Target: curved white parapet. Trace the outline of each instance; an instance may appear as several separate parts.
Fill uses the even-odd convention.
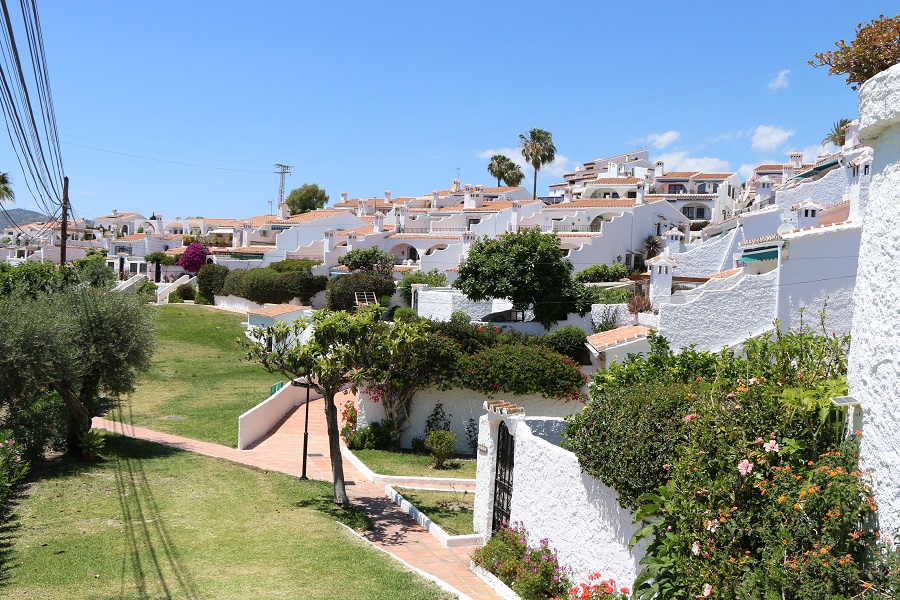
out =
[[[895,538],[900,532],[900,446],[896,441],[900,425],[900,412],[897,407],[900,400],[900,327],[900,273],[895,266],[900,259],[900,247],[897,243],[897,233],[900,229],[900,205],[896,202],[900,194],[900,65],[896,65],[865,82],[860,89],[860,139],[874,150],[867,213],[863,226],[855,293],[848,380],[851,394],[860,402],[863,416],[863,435],[861,441],[861,457],[864,467],[872,470],[874,494],[879,510],[881,531]]]

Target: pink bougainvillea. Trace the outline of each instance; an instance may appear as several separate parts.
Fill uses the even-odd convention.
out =
[[[179,259],[176,264],[191,273],[196,273],[206,262],[206,258],[210,253],[206,247],[198,243],[191,243],[185,250]]]

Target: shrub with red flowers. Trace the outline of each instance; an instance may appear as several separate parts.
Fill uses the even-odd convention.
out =
[[[191,273],[196,273],[206,262],[206,258],[210,253],[204,245],[197,243],[191,243],[178,260],[176,264]]]
[[[544,600],[564,595],[570,587],[569,569],[560,565],[555,550],[550,547],[547,539],[540,540],[539,545],[533,546],[528,543],[528,532],[520,521],[511,525],[505,524],[500,527],[482,548],[477,549],[472,555],[473,562],[496,576],[524,600]]]
[[[357,431],[358,415],[358,411],[352,399],[349,399],[344,405],[341,412],[341,420],[343,424],[340,433],[345,443],[349,443],[349,438]]]
[[[569,600],[628,600],[630,592],[627,587],[617,586],[616,582],[612,579],[603,580],[600,573],[595,573],[590,575],[587,583],[582,583],[571,588],[566,597]],[[561,600],[559,597],[553,600]]]

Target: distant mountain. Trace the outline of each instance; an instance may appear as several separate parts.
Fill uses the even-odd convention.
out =
[[[43,221],[48,221],[49,217],[41,213],[25,209],[15,208],[7,208],[5,212],[0,211],[0,229],[4,229],[10,226],[14,223],[18,225],[22,225],[34,222]]]

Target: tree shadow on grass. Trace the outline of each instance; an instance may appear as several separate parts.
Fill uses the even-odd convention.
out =
[[[20,526],[19,521],[19,516],[14,513],[8,513],[0,516],[0,552],[0,590],[9,584],[10,575],[10,571],[13,565],[11,562],[15,537]]]
[[[293,503],[292,505],[298,508],[310,508],[324,514],[337,521],[357,531],[364,531],[372,529],[372,521],[361,507],[352,504],[347,508],[343,508],[334,503],[333,490],[331,483],[316,481],[307,481],[302,484],[311,488],[311,496]]]

